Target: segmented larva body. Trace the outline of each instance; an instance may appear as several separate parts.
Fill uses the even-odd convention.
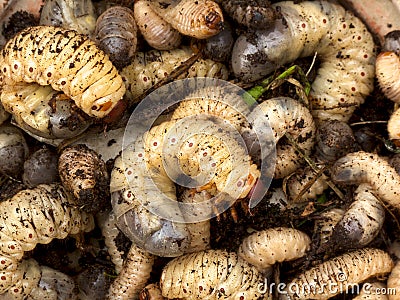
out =
[[[102,213],[101,212],[96,215],[97,219],[97,223],[101,230],[107,250],[113,263],[115,268],[115,272],[118,274],[120,273],[123,267],[124,256],[124,252],[119,249],[116,243],[116,237],[122,232],[118,229],[115,215],[111,210],[110,212]]]
[[[169,262],[164,268],[161,276],[160,285],[163,296],[169,299],[223,299],[259,299],[261,296],[267,298],[267,295],[261,293],[259,286],[264,283],[264,276],[255,268],[239,257],[235,253],[219,250],[207,250],[178,257]]]
[[[286,182],[287,192],[291,203],[308,201],[310,199],[315,199],[325,191],[328,187],[327,183],[320,175],[313,183],[301,197],[298,196],[305,186],[315,179],[316,173],[311,167],[308,166],[302,169],[297,172],[293,173]]]
[[[146,286],[141,292],[139,296],[139,299],[142,300],[164,300],[167,299],[163,297],[162,294],[161,290],[158,284],[154,284],[154,283]]]
[[[273,25],[278,15],[277,11],[272,7],[270,2],[265,0],[230,0],[226,1],[222,0],[218,0],[217,3],[219,3],[226,13],[233,19],[240,24],[253,29],[267,28]]]
[[[345,212],[343,209],[338,208],[334,208],[322,213],[321,212],[320,219],[316,220],[314,228],[314,230],[318,235],[319,233],[319,245],[320,247],[324,245],[328,242],[332,235],[333,230],[336,225],[342,218]]]
[[[109,177],[105,163],[94,150],[89,149],[84,145],[76,145],[64,148],[59,158],[58,167],[60,178],[62,183],[68,192],[70,192],[75,198],[77,206],[78,204],[84,211],[91,212],[95,212],[104,207],[104,204],[109,201]]]
[[[3,85],[13,85],[23,82],[30,83],[35,82],[41,85],[51,85],[53,89],[64,92],[70,98],[75,101],[77,106],[90,116],[101,118],[107,115],[121,99],[125,92],[125,86],[117,70],[112,64],[105,53],[99,49],[89,38],[74,31],[50,26],[39,26],[28,28],[22,31],[7,43],[1,53],[0,62]],[[8,103],[1,98],[2,103],[6,107]]]
[[[389,295],[389,300],[396,300],[400,299],[400,261],[397,261],[388,278],[387,283],[387,288],[395,289],[395,293]]]
[[[279,10],[285,20],[277,20],[273,28],[256,32],[254,37],[250,39],[243,35],[237,39],[232,52],[232,66],[236,77],[246,81],[255,81],[274,71],[280,65],[291,62],[300,57],[312,56],[316,51],[322,61],[316,78],[313,83],[310,95],[312,102],[312,114],[319,119],[335,119],[347,121],[358,106],[364,102],[364,98],[373,90],[373,82],[375,74],[375,48],[372,36],[363,23],[350,12],[338,5],[325,1],[303,1],[295,5],[292,1],[273,3],[273,7]]]
[[[385,218],[385,211],[380,201],[375,194],[374,190],[369,185],[364,183],[359,185],[355,192],[353,202],[345,213],[343,217],[336,225],[332,234],[332,241],[339,247],[345,248],[350,247],[361,247],[365,246],[373,240],[378,234],[383,225]]]
[[[20,127],[29,134],[52,140],[70,138],[78,135],[87,129],[92,122],[87,115],[77,108],[72,99],[63,99],[66,97],[62,93],[53,89],[50,85],[43,86],[33,83],[26,83],[23,82],[12,85],[5,85],[2,89],[1,100],[6,110],[12,113],[13,119],[16,123]]]
[[[222,12],[218,4],[210,0],[172,0],[158,0],[149,2],[156,13],[167,21],[174,28],[183,34],[199,39],[204,39],[213,36],[222,30],[224,20]]]
[[[96,19],[97,18],[93,4],[91,0],[47,0],[44,5],[41,11],[40,22],[41,25],[47,25],[61,27],[74,30],[82,34],[91,35],[95,29]]]
[[[124,68],[121,73],[127,89],[126,96],[131,102],[135,102],[140,95],[157,83],[168,76],[172,72],[193,55],[192,49],[185,47],[181,49],[167,50],[163,51],[153,50],[146,52],[138,52],[131,64]],[[219,78],[225,80],[228,78],[228,70],[223,64],[207,59],[199,59],[185,72],[177,78],[208,77]]]
[[[238,250],[238,256],[242,258],[262,272],[267,271],[270,267],[277,262],[290,261],[302,257],[310,248],[311,241],[307,234],[301,231],[291,228],[279,227],[277,228],[272,228],[257,232],[254,233],[244,239]]]
[[[120,300],[137,299],[141,290],[145,287],[146,283],[150,276],[154,261],[154,256],[144,251],[135,245],[133,244],[130,249],[121,271],[110,287],[107,299],[114,300]]]
[[[317,266],[304,272],[287,284],[286,295],[282,294],[283,299],[327,299],[336,295],[346,290],[346,286],[357,284],[371,277],[382,275],[391,272],[394,264],[392,260],[388,254],[380,249],[366,248],[347,253],[324,262]],[[328,288],[333,286],[338,288],[333,290]]]
[[[176,48],[180,45],[181,41],[181,34],[175,29],[165,20],[158,15],[153,9],[149,1],[143,0],[135,1],[134,6],[134,16],[138,27],[141,33],[148,44],[152,47],[158,50],[170,50]]]
[[[190,233],[191,239],[190,245],[185,253],[202,251],[210,248],[210,220],[206,220],[206,221],[194,223],[187,223],[187,228]],[[198,203],[206,201],[210,199],[211,195],[206,191],[196,192],[187,188],[181,195],[179,199],[181,203]],[[212,211],[210,206],[208,212],[204,211],[204,207],[199,207],[198,212],[195,211],[195,207],[191,213],[196,214],[196,213],[201,214],[211,215]],[[184,218],[185,218],[186,214],[183,214]],[[187,221],[190,222],[189,218]]]
[[[334,181],[347,184],[368,183],[377,194],[378,198],[398,209],[400,208],[400,176],[392,166],[387,161],[375,154],[360,151],[358,152],[351,153],[336,161],[331,170],[331,176]]]
[[[355,300],[387,300],[391,299],[389,294],[389,296],[385,294],[385,291],[388,291],[386,286],[387,285],[383,283],[378,281],[374,281],[376,282],[368,283],[370,282],[364,283],[363,287],[360,292],[357,296],[352,299]]]
[[[295,140],[299,148],[303,150],[304,154],[309,155],[314,145],[315,130],[315,125],[314,120],[309,110],[296,100],[286,97],[276,97],[263,102],[258,106],[262,111],[268,120],[272,130],[276,144],[283,137],[288,134]],[[276,164],[274,178],[282,178],[292,173],[300,166],[303,161],[293,146],[289,144],[277,144],[276,153]],[[262,121],[250,115],[251,123],[256,124]]]
[[[127,237],[139,246],[156,255],[161,256],[177,256],[183,254],[190,244],[190,234],[185,225],[187,224],[177,223],[164,219],[149,211],[146,207],[147,203],[151,203],[156,207],[165,204],[166,198],[171,199],[176,201],[176,191],[174,183],[166,176],[152,176],[152,174],[146,165],[144,149],[141,139],[139,139],[130,147],[131,151],[125,151],[123,156],[118,156],[115,161],[110,184],[111,200],[118,227]],[[172,202],[170,209],[172,211],[179,211],[178,202]],[[126,175],[130,177],[129,183],[128,181]],[[182,217],[178,215],[177,218]]]
[[[95,36],[100,49],[109,55],[110,59],[115,66],[120,69],[129,64],[132,60],[136,51],[137,43],[137,27],[133,12],[132,10],[126,7],[118,6],[113,6],[102,13],[96,21]]]
[[[0,294],[8,290],[18,299],[25,297],[37,286],[40,279],[40,272],[34,268],[26,270],[26,264],[19,264],[19,260],[21,260],[25,251],[29,251],[35,248],[37,243],[46,244],[55,238],[63,239],[70,234],[76,234],[80,232],[88,232],[94,228],[94,221],[92,216],[81,211],[67,195],[63,187],[58,184],[44,185],[44,184],[32,189],[20,191],[11,198],[0,203],[0,259],[2,263],[0,271]],[[20,285],[24,278],[29,278],[29,284],[27,283],[23,286]],[[28,272],[37,272],[35,276],[25,274]]]

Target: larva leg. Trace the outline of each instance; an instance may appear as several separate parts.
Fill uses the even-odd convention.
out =
[[[311,240],[306,234],[298,230],[290,228],[278,227],[256,232],[244,239],[238,250],[238,255],[254,266],[263,273],[270,268],[277,262],[288,261],[302,257],[310,248]]]
[[[282,294],[283,299],[325,299],[337,295],[340,291],[341,285],[345,291],[346,286],[360,283],[368,278],[389,273],[393,267],[393,261],[387,253],[379,249],[365,248],[338,256],[304,272],[287,284],[286,295]],[[327,288],[329,287],[338,287],[335,290]]]
[[[383,225],[385,217],[385,211],[379,199],[375,196],[372,188],[367,184],[360,184],[355,193],[353,202],[345,213],[343,217],[334,228],[331,239],[332,242],[339,247],[347,248],[348,247],[361,247],[365,246],[373,240],[378,234]]]
[[[107,299],[114,300],[133,299],[137,299],[140,291],[143,289],[150,275],[154,261],[154,257],[150,254],[142,250],[135,245],[132,245],[124,262],[123,268],[118,276],[111,285],[109,289],[109,293]]]
[[[377,196],[384,201],[396,208],[400,208],[400,176],[392,166],[387,161],[375,154],[360,151],[358,152],[351,153],[336,161],[331,170],[331,175],[333,180],[340,183],[350,184],[361,183],[367,183],[377,192]]]
[[[139,299],[142,300],[162,300],[167,299],[162,296],[162,293],[158,284],[149,284],[141,291]]]

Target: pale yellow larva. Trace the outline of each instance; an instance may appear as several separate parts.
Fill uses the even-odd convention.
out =
[[[245,238],[238,249],[238,255],[254,266],[258,269],[263,272],[271,268],[274,263],[293,260],[302,257],[310,249],[311,239],[304,232],[291,228],[279,227],[277,228],[271,228],[256,232]]]
[[[321,212],[320,219],[319,219],[315,221],[314,230],[319,236],[319,245],[320,247],[326,244],[329,240],[332,234],[333,230],[336,225],[342,218],[345,212],[343,209],[337,208],[333,208],[322,213]]]
[[[0,59],[0,67],[3,85],[12,85],[23,82],[30,83],[36,82],[41,85],[51,85],[53,89],[64,92],[70,98],[75,101],[77,106],[90,116],[101,118],[109,114],[116,105],[122,98],[125,92],[125,87],[121,77],[104,52],[99,49],[87,36],[79,34],[75,31],[49,26],[38,26],[27,28],[19,33],[5,45],[1,52]],[[2,104],[7,108],[7,101],[1,97]]]
[[[224,21],[222,12],[218,4],[210,0],[162,0],[154,0],[150,2],[154,10],[163,18],[181,33],[198,39],[204,39],[215,35],[222,30]]]
[[[286,285],[285,294],[282,299],[327,299],[336,295],[342,291],[346,291],[346,287],[360,283],[371,277],[387,274],[392,270],[394,263],[388,254],[381,249],[365,248],[347,253],[324,262],[319,265],[308,270],[299,275]],[[329,288],[334,286],[336,289]]]
[[[352,299],[355,300],[389,300],[391,295],[386,293],[389,291],[384,283],[377,281],[374,282],[368,282],[364,283],[360,291],[357,296]]]
[[[387,283],[387,288],[394,289],[395,291],[393,294],[389,295],[389,300],[396,300],[400,299],[400,262],[398,261],[397,261],[388,278]]]
[[[181,34],[175,29],[165,20],[156,14],[151,6],[150,1],[141,0],[139,1],[135,1],[134,6],[134,16],[139,29],[144,38],[149,45],[155,49],[160,50],[170,50],[176,48],[180,45],[181,41]]]

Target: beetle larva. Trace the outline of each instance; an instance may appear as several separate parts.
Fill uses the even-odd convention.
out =
[[[286,97],[277,97],[265,101],[258,105],[268,120],[272,130],[277,147],[276,152],[277,157],[274,178],[283,178],[296,170],[301,165],[302,161],[294,147],[288,144],[279,144],[278,141],[287,134],[291,135],[293,139],[297,142],[298,147],[302,149],[306,155],[309,155],[314,145],[315,129],[315,124],[312,116],[308,109],[294,99]],[[250,122],[253,126],[263,121],[254,116],[249,115]]]
[[[395,300],[400,299],[400,262],[398,261],[397,261],[388,278],[387,283],[387,288],[390,288],[395,290],[395,292],[393,294],[389,295],[389,300]]]
[[[320,247],[325,245],[329,240],[332,235],[333,230],[336,225],[342,218],[345,212],[343,209],[338,208],[334,208],[324,212],[320,214],[320,219],[316,220],[314,227],[314,232],[319,235],[319,245]]]
[[[230,0],[226,1],[220,0],[215,2],[220,4],[224,11],[233,19],[240,24],[253,29],[267,28],[273,25],[278,15],[277,11],[272,7],[270,2],[265,0]]]
[[[74,31],[50,26],[39,26],[28,28],[22,31],[6,44],[1,53],[0,62],[2,74],[3,86],[12,85],[23,82],[29,83],[35,82],[41,85],[51,85],[53,89],[63,92],[74,101],[77,106],[90,116],[101,118],[110,113],[123,96],[125,92],[125,86],[117,70],[112,64],[105,53],[99,49],[89,38]],[[1,99],[3,105],[7,107],[7,102]]]
[[[290,282],[285,290],[288,294],[282,294],[282,299],[327,299],[336,295],[342,291],[346,291],[347,286],[357,284],[373,276],[383,275],[390,272],[394,265],[392,260],[387,253],[379,249],[366,248],[344,254],[324,262],[314,268],[310,269],[299,275]],[[327,287],[336,287],[334,289]]]
[[[94,229],[94,221],[92,216],[81,211],[67,195],[63,187],[58,184],[45,185],[44,184],[32,189],[20,191],[11,198],[0,203],[0,259],[2,262],[0,272],[1,277],[0,288],[0,293],[4,293],[8,290],[22,299],[23,295],[28,295],[31,289],[35,287],[40,280],[40,272],[33,269],[28,271],[39,273],[34,278],[28,277],[37,282],[28,285],[23,288],[12,288],[16,284],[20,284],[22,279],[26,277],[24,269],[24,263],[20,264],[19,263],[25,251],[29,251],[35,248],[37,243],[46,244],[55,238],[63,239],[69,234],[76,234],[79,232],[86,232]]]
[[[210,248],[210,220],[206,220],[202,222],[198,222],[192,223],[188,218],[187,228],[190,233],[191,239],[190,245],[185,253],[202,251]],[[183,203],[199,203],[210,199],[211,195],[206,191],[196,192],[187,188],[181,195],[179,200]],[[203,206],[199,207],[197,212],[195,208],[190,208],[192,209],[191,214],[200,214],[211,215],[211,207],[209,207],[209,212],[205,211]],[[187,214],[183,211],[184,219]]]
[[[223,21],[224,21],[222,12],[218,4],[210,0],[168,0],[158,1],[159,0],[149,2],[157,14],[163,18],[181,33],[198,39],[204,39],[214,35],[221,31],[223,26]]]
[[[16,178],[20,177],[23,170],[23,166],[26,159],[29,153],[28,145],[23,135],[21,130],[13,126],[9,125],[2,125],[0,128],[0,173],[9,176]]]
[[[155,207],[165,205],[165,201],[171,199],[176,201],[176,192],[174,183],[166,176],[154,176],[153,179],[150,172],[146,167],[144,149],[142,142],[139,138],[132,146],[121,155],[116,158],[111,176],[110,188],[111,194],[111,201],[116,219],[117,225],[122,232],[139,246],[144,248],[151,253],[161,256],[177,256],[183,254],[190,244],[190,234],[187,229],[185,224],[172,222],[157,215],[149,211],[146,206],[153,204]],[[168,211],[180,213],[178,202],[170,201]],[[182,216],[177,215],[176,217],[183,220]],[[129,183],[127,177],[130,177]]]
[[[340,221],[336,225],[332,234],[331,240],[336,247],[346,249],[347,247],[358,248],[365,246],[373,240],[378,234],[383,225],[385,217],[385,212],[384,208],[370,186],[364,183],[359,185],[354,194],[354,200]]]
[[[162,294],[161,290],[158,284],[153,284],[155,283],[147,285],[140,293],[139,298],[141,300],[165,300],[165,299],[162,295]]]
[[[331,176],[334,181],[347,184],[363,183],[367,183],[376,191],[378,198],[386,202],[395,208],[400,209],[400,176],[392,166],[387,161],[375,154],[360,151],[358,152],[350,153],[336,161],[331,170]]]
[[[239,257],[234,253],[221,250],[207,250],[178,257],[169,262],[164,268],[161,276],[160,285],[163,296],[169,299],[179,298],[184,299],[239,299],[243,300],[260,298],[267,299],[268,295],[262,294],[259,288],[264,282],[264,276],[255,268]]]
[[[313,83],[310,95],[312,102],[313,115],[319,119],[336,119],[344,121],[348,120],[357,106],[364,102],[364,98],[372,91],[375,72],[375,48],[373,39],[363,23],[350,12],[340,6],[326,1],[304,1],[298,4],[288,1],[274,3],[273,7],[280,10],[284,20],[277,20],[273,28],[257,31],[252,38],[242,35],[237,39],[232,52],[232,67],[235,75],[242,80],[249,81],[255,81],[274,71],[280,65],[291,62],[300,57],[310,56],[317,52],[322,62],[316,78]]]
[[[133,299],[137,299],[141,290],[143,289],[150,275],[154,261],[154,256],[142,250],[135,245],[132,245],[129,251],[122,270],[118,276],[110,286],[107,299],[114,300]]]
[[[234,42],[233,31],[232,27],[229,22],[225,21],[224,24],[224,29],[219,33],[207,39],[205,43],[204,53],[205,57],[215,61],[223,62],[227,62],[229,61]]]
[[[100,15],[96,23],[95,36],[100,49],[109,55],[110,59],[115,66],[120,69],[129,64],[132,60],[136,51],[137,43],[137,28],[135,19],[132,10],[126,7],[118,6],[113,6]]]
[[[51,86],[42,86],[37,84],[20,83],[13,85],[7,85],[3,87],[1,98],[6,109],[12,113],[14,122],[30,135],[36,135],[43,138],[52,140],[70,138],[78,135],[87,129],[92,122],[87,115],[80,110],[70,99],[65,99],[65,95],[52,89]]]
[[[116,224],[116,218],[113,212],[111,211],[104,213],[100,212],[96,214],[98,226],[99,226],[101,230],[104,237],[104,242],[107,248],[107,250],[114,265],[116,274],[119,274],[122,269],[123,265],[124,258],[124,251],[118,248],[116,241],[119,234],[122,234],[118,228]]]
[[[47,0],[44,5],[41,11],[40,22],[41,25],[50,25],[75,30],[81,34],[90,35],[92,34],[95,28],[96,18],[94,7],[91,0]]]
[[[57,181],[58,177],[58,155],[55,151],[48,147],[44,147],[36,151],[25,160],[24,165],[24,171],[22,177],[22,179],[25,185],[30,188],[34,187],[40,184],[49,184]]]
[[[126,67],[121,71],[121,75],[124,79],[127,91],[126,96],[132,102],[137,101],[137,97],[141,95],[145,91],[150,88],[161,80],[165,78],[174,70],[180,66],[184,62],[191,57],[193,53],[191,49],[187,47],[181,49],[167,50],[163,51],[153,50],[146,52],[138,52],[131,64]],[[218,78],[226,80],[228,77],[228,70],[223,64],[207,59],[199,59],[190,67],[188,71],[183,73],[179,78],[204,77],[209,77]]]
[[[311,241],[307,234],[292,228],[279,227],[277,228],[272,228],[257,232],[254,233],[244,239],[238,250],[238,256],[242,258],[262,272],[269,269],[274,264],[277,262],[288,261],[302,257],[310,248]]]
[[[109,200],[109,176],[104,162],[94,150],[92,150],[81,144],[64,148],[59,158],[58,167],[60,178],[62,183],[68,192],[69,192],[76,198],[76,204],[80,206],[84,211],[91,212],[98,212]]]
[[[152,8],[149,1],[141,0],[139,1],[135,1],[134,6],[134,16],[138,27],[141,33],[148,44],[152,47],[158,50],[170,50],[176,48],[180,45],[181,41],[181,34],[175,29],[165,20],[158,16]]]
[[[386,286],[387,285],[383,283],[378,281],[377,281],[370,283],[368,282],[364,283],[362,288],[360,292],[356,297],[352,298],[354,300],[387,300],[392,299],[387,296],[385,292],[386,291],[388,291]]]

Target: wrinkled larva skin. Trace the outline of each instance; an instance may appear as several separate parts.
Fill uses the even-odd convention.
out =
[[[387,283],[387,288],[391,288],[396,289],[396,293],[393,295],[389,295],[389,300],[396,300],[400,299],[399,293],[400,291],[400,261],[397,261],[388,278]]]
[[[170,50],[176,48],[180,45],[181,41],[181,34],[175,29],[165,20],[158,15],[153,9],[149,1],[144,0],[140,0],[134,2],[134,15],[138,28],[146,41],[152,48],[159,50]]]
[[[210,247],[210,220],[206,220],[206,221],[194,223],[187,223],[187,228],[190,233],[191,238],[191,242],[186,253],[196,252],[209,249]],[[206,191],[196,192],[193,190],[187,189],[180,195],[179,201],[185,203],[197,203],[209,200],[212,196]],[[199,207],[198,214],[211,214],[211,207],[209,207],[210,211],[209,212],[205,212],[203,207]],[[195,208],[190,213],[196,213]],[[184,218],[186,214],[183,214]],[[191,220],[187,220],[188,222]]]
[[[24,162],[28,155],[29,151],[27,143],[23,135],[21,130],[16,127],[9,125],[2,125],[0,128],[0,173],[9,176],[16,178],[20,177],[23,170]]]
[[[359,185],[354,194],[354,200],[342,218],[335,227],[333,231],[331,240],[336,247],[345,249],[350,248],[360,248],[370,243],[378,234],[383,225],[385,218],[385,210],[380,201],[374,193],[373,189],[369,185],[364,183]]]
[[[98,212],[109,200],[109,177],[105,163],[94,150],[88,148],[84,145],[77,145],[64,148],[59,158],[58,169],[61,181],[67,191],[71,193],[75,198],[77,204],[86,212]]]
[[[174,28],[184,35],[187,35],[199,39],[204,39],[215,35],[223,29],[223,21],[224,21],[222,12],[218,4],[210,0],[154,0],[150,2],[156,13],[169,23]]]
[[[313,116],[319,119],[333,119],[348,121],[354,110],[364,102],[364,98],[373,90],[373,84],[375,73],[375,46],[371,35],[363,23],[350,12],[338,5],[325,1],[304,1],[295,5],[291,0],[273,4],[273,7],[279,10],[285,20],[277,20],[274,26],[269,29],[256,31],[253,37],[240,36],[237,40],[232,51],[232,66],[235,76],[245,81],[255,81],[273,72],[278,66],[291,62],[300,57],[312,56],[316,51],[321,61],[317,76],[313,83],[310,95],[312,102]]]
[[[335,182],[347,184],[368,183],[376,192],[378,198],[393,206],[395,208],[400,209],[400,176],[392,166],[384,159],[375,154],[360,151],[358,152],[350,153],[336,161],[331,170],[331,177]]]
[[[281,299],[327,299],[336,295],[341,292],[340,285],[345,290],[346,286],[360,283],[371,277],[382,275],[390,272],[394,265],[392,260],[388,254],[380,249],[366,248],[347,253],[324,262],[317,266],[304,272],[287,284],[287,287],[293,286],[291,289],[286,288],[287,294],[281,294]],[[304,286],[311,286],[316,287],[313,289],[300,289]],[[328,289],[329,286],[339,287],[336,289]],[[296,287],[299,287],[296,292]]]
[[[272,7],[270,2],[266,0],[219,0],[215,2],[220,4],[224,11],[233,19],[240,24],[252,29],[268,28],[273,25],[277,17],[279,16],[276,10]]]
[[[113,212],[111,211],[104,213],[100,212],[96,214],[97,219],[97,223],[101,230],[104,240],[105,245],[115,268],[115,271],[118,275],[121,271],[123,266],[124,256],[124,252],[118,248],[117,243],[116,245],[116,240],[118,236],[121,232],[118,228],[116,224],[116,218]]]
[[[67,195],[63,187],[58,184],[52,184],[50,185],[40,185],[33,189],[22,190],[11,198],[0,203],[0,259],[5,264],[1,264],[0,275],[2,280],[0,283],[0,294],[9,291],[8,293],[15,295],[16,299],[21,299],[25,297],[35,290],[38,285],[41,276],[37,266],[26,266],[31,263],[28,261],[18,264],[25,252],[34,249],[37,243],[46,244],[51,242],[54,238],[63,239],[70,234],[76,234],[80,232],[88,232],[94,228],[94,221],[92,216],[81,211]],[[23,288],[20,284],[25,281]]]
[[[277,228],[272,228],[257,232],[254,233],[244,239],[238,250],[238,256],[242,258],[254,266],[260,271],[263,272],[271,268],[274,263],[293,260],[302,257],[310,248],[311,241],[307,234],[292,228],[279,227]]]
[[[388,300],[390,299],[388,295],[384,294],[383,291],[386,291],[387,286],[384,283],[377,281],[373,282],[370,282],[364,283],[363,287],[360,291],[360,293],[355,297],[351,299],[355,300]]]
[[[207,39],[206,38],[204,52],[205,57],[215,61],[222,62],[228,62],[230,58],[234,42],[233,32],[232,27],[229,22],[225,21],[224,24],[224,28],[221,32],[214,36]]]
[[[243,299],[243,300],[264,298],[261,299],[269,299],[269,295],[261,294],[259,287],[264,281],[265,277],[252,266],[232,252],[231,253],[220,250],[208,250],[182,256],[174,259],[167,264],[164,268],[161,276],[160,285],[163,296],[169,299],[173,299],[177,298],[190,300],[191,299]]]
[[[91,0],[46,0],[41,12],[40,21],[40,25],[45,25],[61,27],[74,30],[82,34],[90,35],[94,32],[97,17]]]
[[[144,251],[135,245],[132,245],[129,251],[122,270],[121,272],[111,285],[108,294],[107,299],[112,300],[119,300],[138,299],[140,291],[144,288],[149,277],[154,261],[154,256]]]
[[[26,159],[24,163],[24,171],[22,177],[23,182],[27,187],[32,188],[40,184],[49,184],[57,181],[58,177],[58,155],[55,151],[50,148],[46,147],[38,150],[34,152],[31,156]]]
[[[190,234],[186,227],[186,224],[176,223],[163,219],[147,210],[144,204],[150,201],[156,205],[158,203],[162,204],[164,200],[163,196],[176,201],[176,192],[174,183],[166,176],[153,176],[147,168],[145,163],[142,142],[140,139],[132,146],[132,151],[124,151],[124,157],[120,156],[116,158],[111,176],[110,188],[111,194],[111,202],[116,219],[117,225],[122,232],[131,240],[139,246],[156,255],[161,256],[177,256],[183,254],[190,244]],[[134,175],[128,184],[126,176],[129,174]],[[178,204],[176,203],[175,210]]]
[[[334,208],[329,210],[322,213],[321,212],[320,219],[315,220],[314,232],[316,232],[319,236],[319,247],[323,246],[328,242],[332,235],[333,230],[336,225],[342,218],[345,212],[343,209],[338,208]]]
[[[324,190],[328,188],[327,182],[320,175],[301,197],[297,197],[307,184],[312,180],[314,180],[316,173],[309,165],[307,167],[299,169],[294,173],[292,173],[286,183],[287,191],[291,203],[302,202],[307,201],[310,199],[315,199],[324,192]]]
[[[131,64],[126,67],[121,71],[121,75],[125,83],[127,91],[126,96],[132,104],[137,101],[137,98],[150,88],[161,80],[167,77],[172,72],[193,55],[192,49],[185,47],[184,48],[165,51],[151,50],[147,52],[138,52]],[[225,80],[228,78],[228,71],[225,65],[208,59],[199,59],[185,72],[177,79],[197,77],[208,77],[217,78]]]
[[[132,10],[126,7],[118,6],[113,6],[100,15],[96,22],[95,35],[97,43],[102,50],[109,55],[110,59],[115,66],[120,69],[129,64],[132,60],[136,51],[137,45],[137,25]]]
[[[140,293],[139,298],[141,300],[162,300],[167,299],[163,297],[162,294],[161,290],[158,284],[153,284],[155,283],[147,285]]]
[[[87,115],[80,110],[70,99],[63,99],[64,95],[59,92],[52,89],[50,85],[42,86],[37,84],[19,83],[14,85],[7,85],[3,87],[1,98],[4,105],[5,109],[11,113],[16,124],[29,134],[38,136],[49,140],[70,138],[80,134],[86,130],[92,122]]]
[[[307,108],[297,101],[291,98],[285,97],[277,97],[265,101],[258,105],[268,120],[272,130],[276,144],[286,133],[291,135],[306,155],[310,155],[312,149],[314,145],[315,131],[315,124],[312,116]],[[284,145],[277,144],[276,153],[277,157],[274,178],[282,178],[292,173],[301,165],[302,161],[293,146],[288,143]],[[249,119],[255,124],[262,121],[255,118],[250,115]]]
[[[54,90],[63,92],[74,101],[77,106],[90,116],[98,118],[102,118],[111,112],[114,107],[122,98],[125,92],[125,86],[117,70],[112,64],[105,53],[99,49],[87,36],[79,34],[75,31],[49,26],[38,26],[26,28],[9,41],[1,51],[0,62],[3,86],[14,85],[22,82],[29,83],[35,82],[41,85],[51,85]],[[7,105],[2,96],[1,103]]]

